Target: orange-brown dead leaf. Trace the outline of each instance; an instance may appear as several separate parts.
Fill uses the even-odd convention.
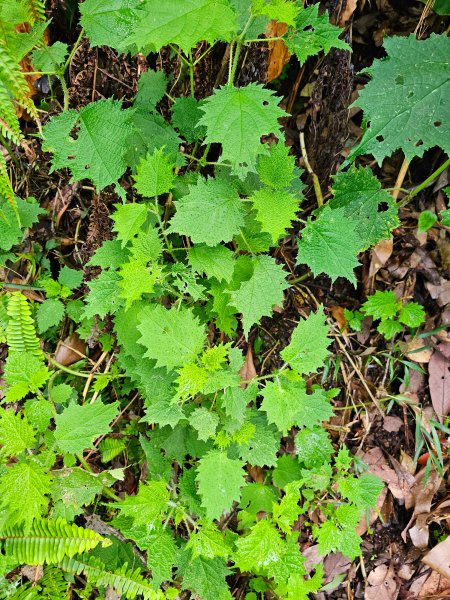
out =
[[[247,386],[249,381],[253,378],[257,376],[257,373],[254,365],[252,349],[251,345],[249,344],[244,364],[240,370],[240,374],[242,382],[240,387],[245,389]]]
[[[432,403],[434,409],[440,422],[443,422],[444,418],[450,413],[450,344],[441,343],[436,348],[429,362],[429,386]]]
[[[284,66],[290,60],[290,55],[286,46],[282,40],[269,42],[269,48],[268,71],[267,78],[269,82],[277,78],[281,73]],[[282,36],[287,30],[287,25],[275,21],[271,21],[268,26],[267,35],[269,37],[275,37]]]
[[[64,339],[64,341],[59,343],[55,355],[55,360],[60,364],[64,366],[68,366],[79,361],[85,356],[86,348],[85,344],[75,332]]]

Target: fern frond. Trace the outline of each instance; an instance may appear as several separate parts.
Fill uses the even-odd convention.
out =
[[[8,300],[7,312],[9,319],[6,331],[9,352],[28,352],[40,357],[42,356],[42,351],[40,347],[39,340],[36,334],[34,320],[31,315],[31,310],[28,302],[24,295],[20,292],[12,292]]]
[[[29,97],[29,88],[24,73],[20,70],[20,66],[16,63],[5,48],[0,45],[0,81],[17,103],[28,112],[31,117],[37,118],[37,110],[33,103]]]
[[[112,543],[108,540],[92,530],[80,527],[74,524],[69,524],[62,519],[52,520],[43,520],[35,520],[30,530],[26,535],[21,527],[6,528],[0,531],[0,539],[5,540],[5,554],[11,556],[20,563],[32,565],[39,564],[53,564],[58,563],[67,557],[93,549],[100,543],[105,546]]]
[[[98,558],[86,555],[70,558],[66,558],[57,565],[62,569],[74,575],[78,575],[84,573],[88,580],[97,585],[113,587],[117,592],[128,599],[132,599],[138,596],[143,596],[144,600],[160,600],[165,597],[159,590],[155,591],[150,579],[146,579],[140,574],[140,570],[136,569],[135,571],[127,570],[128,565],[126,564],[114,572],[108,571],[105,565]]]
[[[0,130],[3,136],[9,139],[16,144],[19,144],[22,137],[20,127],[12,97],[10,95],[6,87],[5,87],[0,80]]]
[[[40,587],[43,589],[48,597],[62,599],[67,597],[69,583],[64,578],[63,572],[54,566],[46,566],[44,569],[44,573],[39,582]]]
[[[45,10],[45,0],[24,0],[24,4],[26,4],[28,11],[30,15],[30,22],[32,25],[36,21],[42,21],[46,19]]]
[[[12,595],[8,595],[8,600],[39,600],[41,597],[40,592],[35,588],[30,585],[32,584],[28,584],[24,586],[20,586]]]
[[[18,211],[14,193],[8,174],[6,161],[2,153],[0,151],[0,197],[2,196],[6,199],[13,209],[18,217]],[[3,211],[0,211],[0,217],[6,218],[4,215]]]

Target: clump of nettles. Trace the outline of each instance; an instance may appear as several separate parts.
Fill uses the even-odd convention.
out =
[[[325,12],[292,1],[166,0],[163,12],[157,0],[132,1],[105,12],[102,0],[87,0],[80,4],[81,24],[92,46],[108,45],[121,53],[153,53],[169,45],[183,63],[191,97],[175,99],[167,93],[167,76],[152,69],[141,75],[133,105],[125,110],[120,101],[108,98],[51,117],[42,129],[43,149],[51,153],[52,170],[69,169],[72,181],[89,180],[98,192],[112,184],[120,198],[112,214],[114,239],[104,242],[87,264],[98,271],[81,294],[82,272],[64,267],[55,279],[44,257],[36,284],[46,298],[38,305],[17,292],[0,296],[0,340],[9,346],[3,379],[6,408],[0,409],[0,526],[3,545],[1,592],[16,598],[17,566],[44,564],[43,577],[18,589],[29,598],[70,597],[73,586],[80,597],[104,593],[108,585],[127,598],[172,599],[185,589],[206,600],[231,599],[228,576],[239,570],[247,574],[249,599],[268,590],[282,598],[301,600],[322,587],[322,562],[307,573],[300,545],[301,536],[312,536],[321,557],[337,550],[354,560],[361,552],[356,527],[375,503],[383,484],[343,447],[337,452],[324,424],[333,416],[331,400],[339,392],[306,383],[328,363],[331,339],[322,306],[298,321],[276,371],[242,383],[243,352],[234,344],[243,334],[247,341],[262,319],[283,303],[290,276],[271,251],[301,217],[302,191],[301,172],[282,141],[279,119],[285,115],[274,92],[257,83],[237,87],[234,83],[242,48],[260,41],[270,19],[288,24],[284,42],[300,62],[332,47],[351,50]],[[441,35],[420,42],[413,37],[386,39],[387,58],[368,69],[372,79],[356,100],[365,114],[363,138],[347,162],[362,153],[372,153],[379,161],[401,147],[408,159],[437,144],[448,152],[448,131],[419,117],[421,96],[420,63],[426,63],[427,93],[436,122],[446,123],[437,96],[428,93],[442,84],[449,40]],[[300,224],[297,261],[317,274],[346,278],[355,285],[359,253],[387,237],[398,224],[397,204],[368,168],[348,166],[335,176],[331,199]],[[228,81],[203,101],[195,98],[196,45],[200,42],[230,44]],[[0,200],[0,260],[15,260],[14,248],[41,212],[34,199]],[[413,303],[402,305],[388,292],[368,299],[362,310],[377,319],[385,336],[420,324],[423,314]],[[63,332],[71,331],[70,339],[97,341],[105,361],[92,371],[81,350],[71,366],[61,365],[48,354]],[[56,43],[34,54],[35,68],[59,75],[64,93],[67,48]],[[138,488],[121,499],[112,488],[125,477],[125,468],[133,471]],[[157,106],[166,95],[173,106],[166,121]],[[30,49],[42,41],[42,32],[34,29],[26,36]],[[31,3],[7,1],[10,10],[22,10]],[[292,438],[296,450],[285,454],[283,438]],[[216,163],[208,159],[212,143],[220,150]],[[277,138],[279,143],[260,143],[263,135]],[[143,404],[143,417],[136,406],[136,390]],[[126,202],[125,188],[133,190],[134,201]],[[145,476],[135,468],[146,461]],[[11,47],[11,26],[4,47]],[[400,101],[392,106],[392,88]]]

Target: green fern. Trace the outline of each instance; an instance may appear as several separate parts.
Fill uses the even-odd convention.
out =
[[[12,595],[8,595],[7,598],[10,600],[38,600],[42,598],[42,597],[38,589],[35,588],[30,584],[23,586],[19,587]]]
[[[6,330],[7,343],[9,348],[9,352],[28,352],[40,357],[42,356],[42,352],[36,332],[34,320],[31,315],[31,310],[28,302],[24,295],[20,292],[13,292],[10,296],[7,308],[7,314],[9,318]]]
[[[44,592],[44,594],[50,598],[55,598],[62,599],[68,597],[68,591],[69,583],[64,578],[63,572],[52,566],[46,566],[44,570],[44,574],[39,582],[40,586]]]
[[[127,599],[132,599],[138,596],[143,596],[144,600],[161,600],[165,597],[159,590],[155,591],[150,579],[145,579],[140,573],[140,568],[133,571],[128,570],[128,565],[124,564],[121,568],[115,571],[108,571],[106,567],[102,561],[96,557],[91,556],[85,555],[72,558],[66,558],[61,561],[58,566],[62,569],[74,575],[79,575],[82,573],[93,583],[98,586],[109,586],[113,588]]]
[[[58,563],[66,557],[70,557],[94,548],[100,543],[105,547],[112,543],[92,530],[83,528],[73,524],[69,524],[61,518],[56,520],[36,520],[26,535],[21,527],[6,528],[0,531],[0,539],[4,541],[6,555],[11,556],[21,564],[53,564]]]

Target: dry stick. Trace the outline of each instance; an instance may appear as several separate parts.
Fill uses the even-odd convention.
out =
[[[84,400],[86,398],[89,388],[94,377],[95,373],[108,354],[107,352],[102,352],[102,353],[97,361],[92,368],[87,379],[82,395]]]
[[[306,168],[308,172],[312,176],[313,184],[317,201],[318,207],[323,207],[323,196],[319,180],[317,176],[313,170],[309,162],[306,150],[305,141],[303,132],[300,132],[300,143],[302,154]]]
[[[405,157],[402,164],[397,177],[395,184],[394,189],[392,192],[392,196],[395,201],[397,201],[398,196],[407,172],[409,164],[406,158]]]
[[[113,352],[110,357],[104,371],[103,370],[103,375],[107,374],[110,370],[114,356],[114,352]],[[95,391],[90,402],[91,404],[95,402],[100,393],[100,391]]]

